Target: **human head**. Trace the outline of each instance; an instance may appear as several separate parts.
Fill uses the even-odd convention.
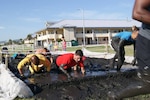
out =
[[[63,41],[65,41],[65,39],[63,35],[61,39]]]
[[[30,50],[29,50],[26,55],[32,54],[34,52]]]
[[[136,40],[137,37],[139,32],[139,28],[135,26],[133,26],[132,29],[132,34],[131,35],[132,39]]]
[[[133,27],[132,25],[132,31],[138,31],[140,29],[138,27],[134,25]]]
[[[39,65],[40,61],[38,57],[35,55],[34,55],[30,58],[30,62],[34,64],[35,65]]]
[[[78,62],[82,59],[83,53],[83,51],[79,49],[75,51],[74,58],[75,61]]]
[[[36,50],[35,53],[37,54],[41,54],[45,56],[46,56],[49,51],[47,48],[40,48]]]

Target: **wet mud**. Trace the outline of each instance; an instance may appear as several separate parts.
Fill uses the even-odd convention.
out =
[[[130,64],[125,63],[123,66],[128,68],[124,69],[122,68],[120,72],[118,72],[114,69],[110,69],[108,65],[110,60],[111,59],[95,58],[87,58],[84,62],[84,64],[86,68],[86,75],[82,75],[80,71],[71,71],[70,73],[72,77],[73,78],[68,79],[64,74],[60,72],[55,67],[52,67],[52,69],[50,73],[42,73],[33,75],[26,78],[22,79],[31,89],[35,95],[34,96],[33,98],[43,100],[108,100],[107,93],[110,91],[117,91],[123,89],[129,85],[130,84],[138,83],[139,82],[136,77],[136,69],[129,69]],[[13,71],[16,76],[19,78],[17,70],[13,67],[22,59],[18,59],[13,61],[9,64],[9,68]]]

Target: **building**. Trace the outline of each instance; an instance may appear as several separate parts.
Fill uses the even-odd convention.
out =
[[[70,42],[71,40],[75,40],[77,41],[79,45],[86,44],[84,45],[95,44],[100,44],[107,43],[111,37],[113,35],[119,32],[124,31],[131,31],[131,27],[134,25],[136,25],[138,27],[142,26],[141,25],[141,23],[137,21],[133,20],[60,20],[62,21],[54,22],[47,22],[46,24],[46,28],[43,29],[36,32],[36,34],[37,40],[36,40],[38,45],[42,45],[46,46],[47,45],[51,42],[59,41],[59,39],[63,36],[65,37],[66,41]]]

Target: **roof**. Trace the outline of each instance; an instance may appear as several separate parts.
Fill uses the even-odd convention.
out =
[[[69,27],[83,27],[83,21],[84,23],[84,27],[92,27],[90,28],[95,27],[104,27],[102,28],[107,27],[107,28],[110,27],[132,27],[133,25],[137,25],[135,26],[139,27],[141,26],[141,22],[139,22],[135,20],[64,20],[57,22],[50,25],[47,25],[47,28],[54,28]]]

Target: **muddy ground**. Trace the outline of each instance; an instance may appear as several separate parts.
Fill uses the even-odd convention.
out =
[[[44,73],[36,74],[32,76],[22,79],[31,89],[35,95],[32,99],[39,100],[107,100],[108,98],[107,93],[110,91],[118,91],[125,88],[126,87],[131,84],[137,83],[139,82],[136,77],[136,69],[130,69],[131,65],[126,63],[122,66],[127,67],[129,68],[125,69],[122,68],[120,72],[118,72],[114,69],[112,69],[106,68],[109,63],[110,59],[96,58],[87,58],[84,63],[86,68],[86,75],[83,76],[80,71],[72,71],[69,73],[73,76],[71,77],[73,78],[69,79],[62,73],[58,71],[57,71],[55,67],[53,67],[50,73]],[[19,77],[17,71],[14,67],[14,65],[16,65],[20,59],[11,62],[9,66],[16,76]],[[149,96],[145,96],[141,98],[144,100],[149,100],[150,98]],[[133,98],[129,100],[142,100],[141,99]]]

